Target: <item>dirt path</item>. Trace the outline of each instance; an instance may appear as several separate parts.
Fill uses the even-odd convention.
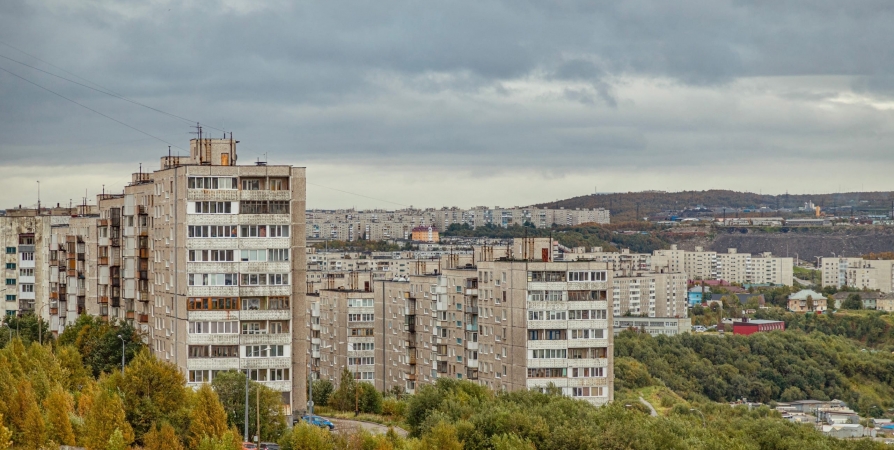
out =
[[[389,427],[387,426],[370,422],[359,421],[337,418],[323,416],[332,422],[336,427],[336,432],[351,431],[356,430],[358,427],[374,433],[385,434]],[[399,435],[403,437],[407,436],[408,432],[398,427],[394,427],[395,432]]]

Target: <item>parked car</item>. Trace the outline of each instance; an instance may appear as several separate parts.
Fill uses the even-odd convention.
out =
[[[247,442],[243,442],[242,445],[242,450],[257,450],[257,445],[253,443]]]
[[[706,330],[705,326],[697,325],[695,326],[693,326],[693,331],[698,333],[705,332]]]
[[[335,426],[332,422],[322,417],[314,415],[306,415],[301,418],[301,420],[309,424],[323,428],[327,428],[330,430],[334,430]]]
[[[260,450],[280,450],[280,448],[279,444],[270,442],[262,442],[260,445]]]

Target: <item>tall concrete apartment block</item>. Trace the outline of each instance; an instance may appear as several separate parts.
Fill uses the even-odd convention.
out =
[[[7,247],[28,261],[17,261],[16,269],[34,269],[36,277],[13,280],[18,285],[34,284],[24,296],[17,294],[16,300],[37,300],[20,306],[18,310],[36,309],[42,316],[49,317],[53,331],[58,333],[84,313],[108,320],[129,321],[140,329],[157,357],[177,364],[191,386],[211,381],[220,370],[245,370],[251,378],[283,393],[284,404],[304,409],[307,348],[305,293],[305,169],[292,166],[236,165],[236,142],[231,139],[197,139],[190,142],[190,157],[162,157],[160,171],[135,173],[123,193],[98,195],[96,206],[84,207],[61,221],[42,215],[2,219],[2,237]],[[12,256],[7,256],[7,275],[11,274]],[[48,308],[40,311],[44,299]]]
[[[654,251],[652,261],[654,265],[665,266],[672,271],[684,272],[692,279],[700,279],[707,280],[718,279],[738,283],[771,284],[792,286],[793,282],[793,258],[787,257],[776,257],[767,251],[756,256],[749,253],[740,253],[734,248],[728,249],[727,253],[719,253],[705,250],[701,247],[696,247],[694,251],[679,250],[676,245],[672,245],[670,249]]]
[[[552,383],[566,394],[601,406],[613,398],[613,355],[612,311],[607,301],[616,271],[610,262],[561,262],[486,258],[461,267],[447,266],[441,269],[392,281],[375,282],[360,289],[322,289],[308,301],[309,323],[312,333],[311,363],[316,376],[337,379],[342,367],[346,367],[359,379],[372,383],[380,390],[399,389],[414,392],[418,386],[443,377],[470,380],[497,390],[542,389]]]
[[[861,289],[878,290],[889,293],[894,291],[894,261],[886,260],[865,260],[859,257],[824,257],[819,260],[823,286],[831,286],[839,288],[845,286]]]

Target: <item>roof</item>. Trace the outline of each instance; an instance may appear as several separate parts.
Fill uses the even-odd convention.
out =
[[[812,297],[814,299],[825,299],[825,296],[821,293],[819,293],[809,289],[805,289],[789,296],[788,298],[794,300],[806,300],[808,296]]]
[[[428,232],[429,230],[433,231],[437,231],[437,228],[434,226],[417,226],[412,229],[413,232]]]
[[[750,319],[746,322],[734,322],[734,325],[747,325],[752,324],[756,325],[771,324],[784,323],[783,321],[771,320]]]

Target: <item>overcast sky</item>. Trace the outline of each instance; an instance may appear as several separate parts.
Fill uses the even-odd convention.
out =
[[[67,203],[101,191],[120,191],[139,164],[155,169],[171,143],[174,151],[187,148],[191,121],[201,121],[213,138],[234,131],[241,163],[267,158],[271,164],[290,164],[308,167],[308,207],[358,207],[524,205],[591,193],[646,190],[731,189],[770,193],[800,193],[891,189],[894,94],[894,3],[889,0],[589,1],[307,2],[264,0],[195,1],[1,0],[0,17],[0,207],[36,203],[38,179],[44,203]],[[35,68],[112,92],[188,120],[162,114],[48,75]],[[3,71],[6,70],[153,136],[142,134]]]

